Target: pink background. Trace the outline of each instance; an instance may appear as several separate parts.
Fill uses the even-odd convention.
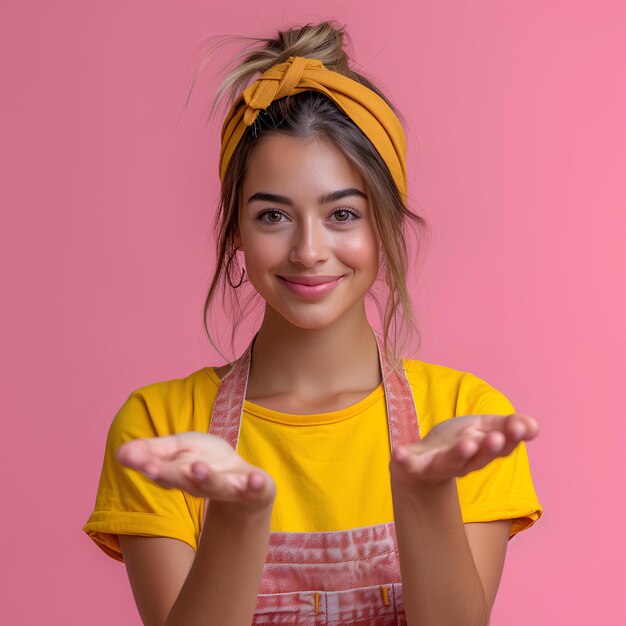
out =
[[[4,2],[0,9],[2,229],[3,351],[3,547],[0,622],[17,626],[41,623],[98,626],[140,624],[124,566],[107,557],[80,531],[93,507],[107,430],[115,413],[133,389],[151,382],[185,375],[202,366],[222,364],[202,334],[201,311],[214,257],[209,233],[218,191],[218,129],[202,122],[220,66],[211,67],[186,112],[182,112],[197,59],[193,51],[208,35],[234,33],[269,36],[278,28],[332,17],[347,25],[354,43],[354,58],[381,85],[410,122],[408,164],[413,205],[433,226],[424,269],[414,291],[424,342],[418,358],[476,373],[506,393],[518,410],[538,418],[541,436],[527,445],[535,484],[545,516],[510,544],[492,626],[626,624],[624,556],[624,368],[626,89],[626,4],[622,2],[318,2],[314,4],[244,0],[227,10],[207,1]]]

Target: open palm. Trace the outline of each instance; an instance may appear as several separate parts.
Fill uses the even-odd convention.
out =
[[[165,436],[150,438],[139,438],[125,442],[116,450],[116,458],[121,464],[140,471],[164,488],[180,488],[195,496],[209,498],[219,501],[240,503],[252,507],[265,505],[275,499],[276,487],[271,476],[263,470],[248,463],[222,438],[206,433],[190,431]]]
[[[453,477],[461,477],[486,465],[497,457],[504,457],[511,453],[521,440],[530,440],[536,437],[539,431],[538,423],[532,416],[515,413],[508,415],[494,415],[490,414],[457,416],[437,424],[424,438],[412,445],[398,447],[394,450],[390,466],[390,472],[393,479],[404,484],[436,484],[444,482]]]

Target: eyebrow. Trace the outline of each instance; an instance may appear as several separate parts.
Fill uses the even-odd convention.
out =
[[[322,195],[318,199],[319,204],[326,204],[337,201],[349,196],[359,196],[367,200],[368,200],[368,196],[360,190],[355,188],[347,188]],[[283,204],[293,207],[294,203],[291,199],[285,196],[262,192],[257,192],[248,199],[248,203],[255,201],[265,201]]]

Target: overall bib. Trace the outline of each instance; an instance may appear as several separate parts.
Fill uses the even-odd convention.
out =
[[[406,626],[400,568],[394,521],[338,531],[304,532],[271,532],[252,624],[288,624],[319,625],[324,624],[366,626]],[[376,340],[384,387],[390,446],[414,444],[420,437],[418,419],[411,389],[405,374],[399,375],[394,372],[382,348],[382,337],[372,329]],[[236,451],[239,437],[252,350],[256,334],[247,349],[223,378],[216,397],[208,433],[225,439]],[[208,497],[204,503],[204,520],[209,506]]]

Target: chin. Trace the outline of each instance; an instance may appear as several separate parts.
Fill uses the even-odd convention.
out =
[[[298,328],[310,330],[316,330],[326,328],[330,326],[337,321],[341,317],[319,316],[283,316],[285,320],[293,326]]]
[[[293,327],[313,330],[326,328],[335,324],[345,316],[351,314],[356,306],[364,299],[367,293],[367,286],[363,286],[365,292],[349,294],[353,296],[347,301],[344,293],[338,302],[326,301],[313,301],[307,302],[306,300],[290,302],[284,298],[283,294],[272,289],[264,289],[256,292],[265,300],[267,307],[273,311],[273,315],[282,319]]]
[[[325,311],[321,307],[317,307],[317,310],[313,310],[314,305],[309,304],[307,309],[306,302],[302,306],[298,306],[291,308],[285,308],[284,305],[277,307],[270,301],[266,301],[269,308],[273,311],[273,315],[288,324],[294,327],[313,330],[325,328],[333,324],[345,314],[343,310],[340,312],[335,308],[325,307]]]

